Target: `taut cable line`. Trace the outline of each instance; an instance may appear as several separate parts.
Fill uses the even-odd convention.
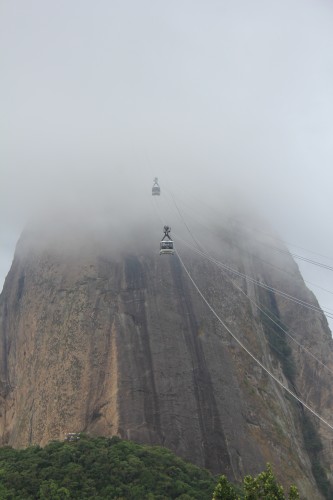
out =
[[[174,250],[185,272],[202,299],[215,317],[244,351],[279,385],[289,394],[316,417],[324,424],[332,430],[333,430],[333,425],[332,425],[314,410],[283,383],[267,368],[256,358],[238,338],[225,323],[220,317],[205,297],[194,280],[184,263],[177,249]]]

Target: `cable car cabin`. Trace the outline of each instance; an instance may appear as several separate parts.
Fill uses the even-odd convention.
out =
[[[174,254],[173,240],[162,240],[160,243],[160,255],[167,254]]]
[[[155,184],[152,188],[152,195],[160,195],[160,186],[156,185]]]
[[[160,195],[160,187],[158,183],[158,179],[156,176],[154,179],[154,183],[152,189],[152,195]]]

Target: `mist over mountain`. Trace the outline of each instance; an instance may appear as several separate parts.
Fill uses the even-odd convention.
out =
[[[331,3],[326,1],[297,0],[272,3],[256,0],[249,5],[245,0],[214,2],[207,5],[185,1],[162,4],[146,0],[138,4],[130,0],[124,3],[101,0],[96,7],[84,1],[78,5],[60,1],[55,5],[34,0],[28,6],[17,0],[4,0],[2,7],[0,33],[2,78],[0,84],[4,120],[0,124],[2,137],[0,199],[0,282],[9,270],[15,244],[23,228],[42,213],[67,205],[69,214],[87,212],[102,200],[124,197],[120,212],[129,209],[135,214],[135,194],[144,191],[155,175],[165,182],[186,192],[198,191],[203,186],[222,199],[230,193],[241,204],[245,198],[264,214],[285,240],[328,256],[333,256],[333,244],[327,229],[327,221],[332,211],[331,182],[332,149],[331,145],[333,105],[332,95],[333,11]],[[319,276],[323,286],[330,289],[330,277]],[[324,296],[323,304],[329,303],[331,297]]]

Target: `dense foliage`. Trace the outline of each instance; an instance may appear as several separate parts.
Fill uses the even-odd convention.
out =
[[[184,461],[165,448],[139,445],[129,441],[123,441],[118,438],[90,438],[82,434],[78,440],[71,442],[52,442],[44,448],[35,446],[22,450],[15,450],[10,447],[0,448],[0,500],[28,500],[33,499],[54,500],[79,499],[158,500],[176,499],[181,500],[254,500],[263,498],[271,500],[281,500],[285,499],[282,487],[277,484],[269,463],[266,470],[256,477],[246,476],[242,485],[235,486],[222,475],[218,481],[208,472]],[[299,498],[296,487],[292,486],[288,498],[294,500]]]
[[[74,442],[52,442],[44,448],[36,446],[21,450],[15,450],[9,447],[0,448],[0,498],[11,500],[22,499],[26,500],[35,499],[55,500],[92,498],[96,499],[141,500],[166,500],[170,499],[187,500],[196,499],[211,500],[216,482],[212,475],[207,471],[185,462],[164,448],[158,447],[142,446],[129,441],[123,441],[117,438],[89,438],[83,435],[79,440]]]

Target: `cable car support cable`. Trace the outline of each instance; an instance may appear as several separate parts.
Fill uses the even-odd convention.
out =
[[[284,328],[269,314],[255,301],[248,296],[237,284],[230,280],[233,286],[238,290],[259,310],[274,324],[284,333],[299,347],[303,350],[323,367],[327,370],[333,375],[333,370],[332,370],[309,350],[295,339],[289,332],[289,331]],[[195,250],[191,245],[187,244],[193,251],[202,256],[211,262],[217,265],[220,267],[222,272],[226,275],[225,270],[219,266],[219,261],[217,261],[211,257],[207,254],[205,254],[201,251]],[[182,242],[186,244],[185,242],[178,237]],[[230,271],[230,268],[226,270]]]
[[[258,360],[246,347],[236,336],[224,322],[216,312],[202,293],[184,263],[177,249],[174,250],[183,268],[194,287],[197,291],[212,313],[227,331],[231,336],[248,355],[276,382],[287,392],[296,400],[300,403],[307,409],[323,423],[333,431],[333,425],[331,424],[320,415],[307,404],[285,385]]]
[[[238,271],[210,256],[205,252],[201,250],[197,250],[193,249],[193,246],[178,236],[176,235],[179,241],[181,241],[187,246],[209,260],[214,263],[219,267],[228,271],[238,276],[243,278],[247,281],[257,285],[265,289],[273,292],[293,302],[310,310],[312,310],[321,314],[325,313],[328,317],[333,319],[333,312],[326,310],[302,300],[287,293],[257,280],[256,279]]]

